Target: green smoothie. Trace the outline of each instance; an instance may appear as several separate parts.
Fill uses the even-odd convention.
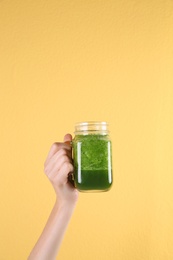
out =
[[[78,190],[83,191],[104,191],[108,190],[111,186],[112,182],[111,149],[111,142],[108,137],[104,135],[89,134],[87,135],[77,135],[73,141],[73,147],[74,169],[74,173],[75,185]]]

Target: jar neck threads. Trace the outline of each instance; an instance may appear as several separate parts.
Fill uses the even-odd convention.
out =
[[[75,130],[74,134],[77,135],[84,135],[93,134],[108,135],[109,133],[108,128],[108,124],[107,122],[95,121],[88,121],[84,122],[79,122],[75,124]]]

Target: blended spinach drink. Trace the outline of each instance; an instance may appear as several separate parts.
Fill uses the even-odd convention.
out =
[[[80,191],[87,192],[91,192],[108,191],[112,184],[112,161],[111,146],[111,142],[109,138],[107,127],[107,122],[85,122],[83,123],[77,123],[75,127],[75,137],[73,140],[73,148],[74,170],[74,180],[76,188]]]

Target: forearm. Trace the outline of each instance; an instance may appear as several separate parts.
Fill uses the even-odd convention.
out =
[[[48,220],[44,229],[41,235],[31,253],[29,257],[28,256],[28,260],[52,260],[56,259],[57,253],[63,238],[65,232],[75,207],[75,204],[66,203],[60,204],[56,201],[56,202]]]

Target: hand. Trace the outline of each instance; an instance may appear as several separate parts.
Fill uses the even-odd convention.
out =
[[[64,141],[63,143],[57,142],[52,145],[44,165],[44,169],[45,173],[49,179],[53,186],[56,193],[59,204],[67,203],[74,203],[77,201],[78,197],[78,192],[74,187],[68,180],[68,178],[69,174],[73,173],[74,167],[73,168],[72,153],[72,148],[70,144],[71,140],[72,142],[72,137],[69,133],[64,136]]]

